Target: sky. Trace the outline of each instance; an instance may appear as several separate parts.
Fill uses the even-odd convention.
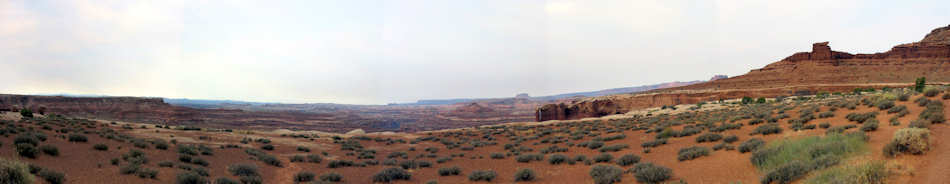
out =
[[[512,97],[521,92],[539,96],[680,81],[705,80],[717,74],[740,75],[798,52],[810,51],[812,43],[829,41],[833,50],[855,53],[885,52],[894,45],[918,41],[933,29],[950,24],[949,1],[840,1],[806,0],[791,1],[677,0],[638,1],[634,0],[575,1],[563,0],[489,0],[467,1],[443,0],[371,0],[229,1],[187,0],[138,1],[2,0],[0,4],[0,93],[25,94],[85,94],[255,101],[260,102],[376,104],[415,101],[421,99]]]

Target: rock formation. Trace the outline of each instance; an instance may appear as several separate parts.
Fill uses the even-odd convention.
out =
[[[744,75],[684,86],[650,91],[629,95],[617,95],[585,99],[566,104],[546,104],[536,109],[536,121],[552,120],[575,119],[627,112],[636,109],[666,105],[688,104],[721,99],[731,99],[745,97],[768,97],[813,94],[820,91],[835,92],[845,92],[857,88],[901,87],[910,85],[917,77],[926,77],[929,82],[950,82],[950,26],[935,29],[919,42],[897,45],[887,52],[870,54],[853,54],[831,50],[828,42],[814,43],[811,52],[803,52],[797,53],[759,69],[755,69]]]

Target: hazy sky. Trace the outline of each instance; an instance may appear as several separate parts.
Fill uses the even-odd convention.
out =
[[[797,52],[809,51],[813,42],[830,41],[832,49],[854,53],[883,52],[898,44],[917,41],[934,28],[950,24],[950,1],[849,1],[803,0],[789,1],[669,0],[647,1],[532,1],[528,0],[424,1],[398,0],[388,1],[330,0],[274,1],[130,1],[0,0],[0,93],[35,94],[63,93],[235,100],[304,103],[332,102],[338,103],[379,104],[441,98],[508,97],[523,92],[536,96],[677,81],[705,80],[716,74],[740,75]]]

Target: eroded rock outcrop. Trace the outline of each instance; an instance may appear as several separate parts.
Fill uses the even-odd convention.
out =
[[[812,51],[796,53],[781,60],[770,64],[760,69],[755,69],[744,75],[684,86],[650,91],[629,95],[617,95],[579,100],[571,103],[544,105],[537,109],[536,116],[537,121],[575,119],[627,112],[636,109],[668,105],[687,104],[722,99],[729,99],[745,97],[769,97],[793,95],[812,94],[819,91],[836,92],[846,92],[855,88],[880,87],[900,87],[910,85],[917,77],[926,77],[929,82],[950,82],[950,26],[935,29],[919,42],[897,45],[887,52],[870,54],[853,54],[832,50],[828,42],[820,42],[812,45]]]

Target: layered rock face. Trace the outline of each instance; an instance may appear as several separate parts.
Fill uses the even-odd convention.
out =
[[[855,88],[879,87],[900,87],[910,85],[917,77],[926,77],[928,82],[950,82],[950,26],[935,29],[919,42],[897,45],[887,52],[871,54],[853,54],[831,50],[828,42],[814,43],[811,52],[797,53],[759,69],[755,69],[744,75],[685,86],[650,91],[636,94],[618,95],[580,100],[565,104],[545,104],[536,110],[536,121],[553,120],[576,119],[629,112],[630,110],[667,105],[687,104],[720,99],[729,99],[745,97],[768,97],[811,94],[821,91],[836,92],[850,91]]]

